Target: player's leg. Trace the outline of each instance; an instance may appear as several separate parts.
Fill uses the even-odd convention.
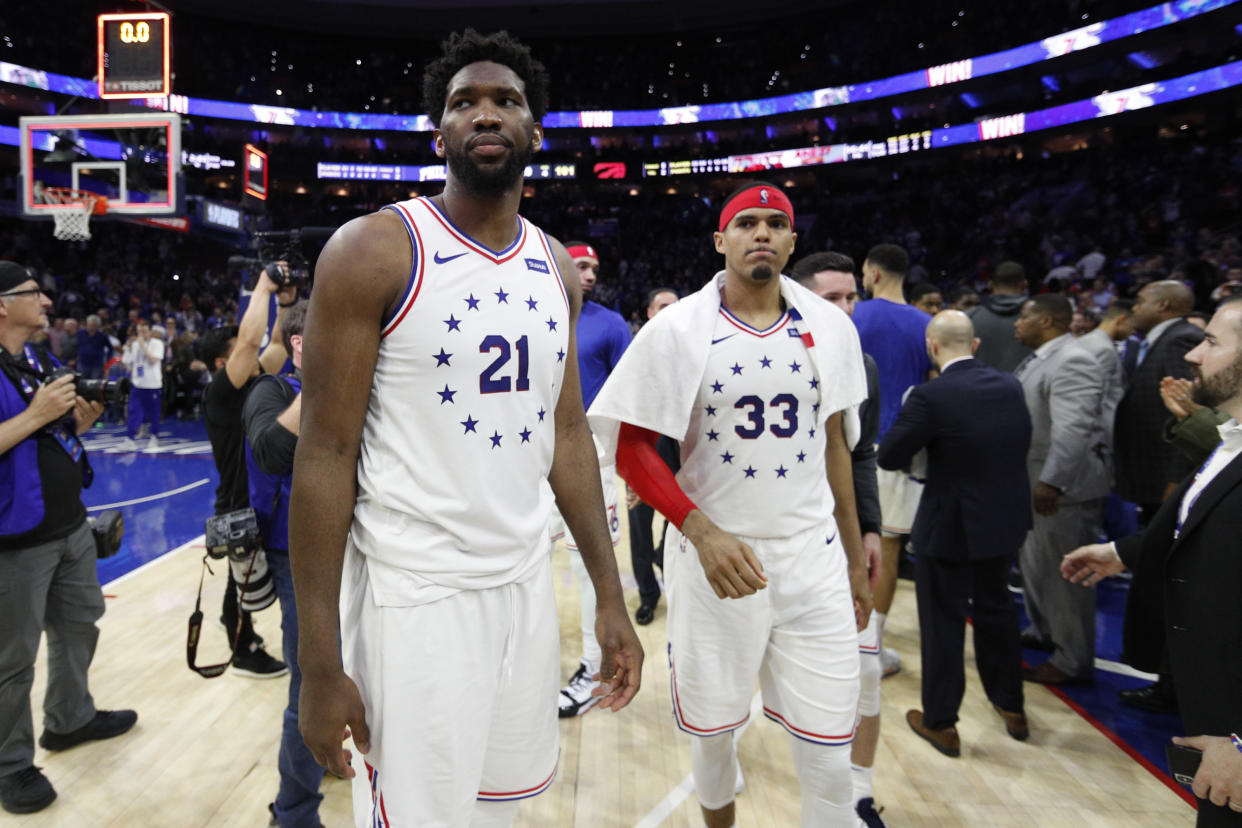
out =
[[[896,651],[883,647],[883,634],[887,616],[895,596],[902,545],[910,533],[922,486],[903,471],[878,470],[877,477],[882,516],[881,565],[873,596],[879,622],[878,631],[883,675],[888,676],[897,673],[902,665]]]
[[[734,798],[737,778],[735,745],[732,731],[709,736],[694,738],[691,744],[692,772],[695,784],[695,790],[706,824],[710,828],[729,828],[734,825],[735,815]]]
[[[510,626],[509,597],[504,588],[463,591],[421,606],[382,606],[372,587],[372,577],[383,580],[383,568],[363,557],[349,542],[347,546],[341,586],[342,658],[345,671],[359,687],[371,736],[371,751],[363,757],[354,750],[353,807],[356,825],[468,825],[482,777],[490,723]]]
[[[520,800],[537,795],[550,785],[555,775],[559,750],[557,718],[545,701],[559,683],[559,632],[550,562],[545,558],[538,571],[525,581],[505,586],[513,612],[500,667],[500,682],[492,714],[483,771],[470,824],[479,828],[504,828],[512,823]]]
[[[879,651],[878,620],[873,610],[868,626],[859,635],[860,681],[859,719],[850,757],[852,786],[855,809],[864,821],[875,814],[874,819],[879,820],[874,804],[873,789],[874,762],[880,733],[881,686],[882,674]]]
[[[844,549],[833,524],[788,538],[765,543],[765,563],[774,621],[759,675],[765,714],[790,732],[802,790],[803,826],[856,825],[849,757],[859,708],[860,658]]]

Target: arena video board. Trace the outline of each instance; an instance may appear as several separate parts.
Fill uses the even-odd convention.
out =
[[[317,179],[409,182],[445,181],[446,177],[445,165],[382,165],[355,163],[332,163],[318,162],[317,167]],[[576,177],[576,166],[571,163],[538,163],[529,165],[525,168],[524,177],[529,180],[558,179],[572,179]]]
[[[743,119],[814,110],[889,97],[1013,70],[1177,23],[1234,5],[1242,0],[1175,0],[1006,50],[863,83],[825,88],[755,100],[640,110],[600,110],[547,113],[542,123],[546,129],[642,127]],[[184,114],[278,125],[429,133],[433,127],[426,115],[383,115],[371,113],[326,112],[171,95],[137,100],[130,103]],[[91,99],[99,97],[95,82],[0,61],[0,81]]]

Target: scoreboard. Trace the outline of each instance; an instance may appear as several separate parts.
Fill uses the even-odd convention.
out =
[[[97,81],[99,97],[103,99],[162,97],[170,94],[170,15],[166,13],[100,14],[97,19],[98,35],[97,49],[98,57]]]

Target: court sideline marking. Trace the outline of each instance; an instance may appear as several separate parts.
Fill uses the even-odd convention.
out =
[[[205,535],[201,535],[145,563],[130,571],[123,574],[101,586],[105,588],[117,585],[148,569],[173,558],[186,550],[197,547],[202,548],[205,541]]]
[[[197,481],[175,489],[126,501],[87,507],[87,511],[92,512],[107,509],[114,509],[139,504],[169,497],[194,489],[210,482],[210,478],[202,478]]]

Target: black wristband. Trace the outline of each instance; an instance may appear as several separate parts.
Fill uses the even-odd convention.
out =
[[[298,303],[296,301],[286,304],[282,303],[278,303],[278,307],[283,308],[289,308],[293,306]]]

